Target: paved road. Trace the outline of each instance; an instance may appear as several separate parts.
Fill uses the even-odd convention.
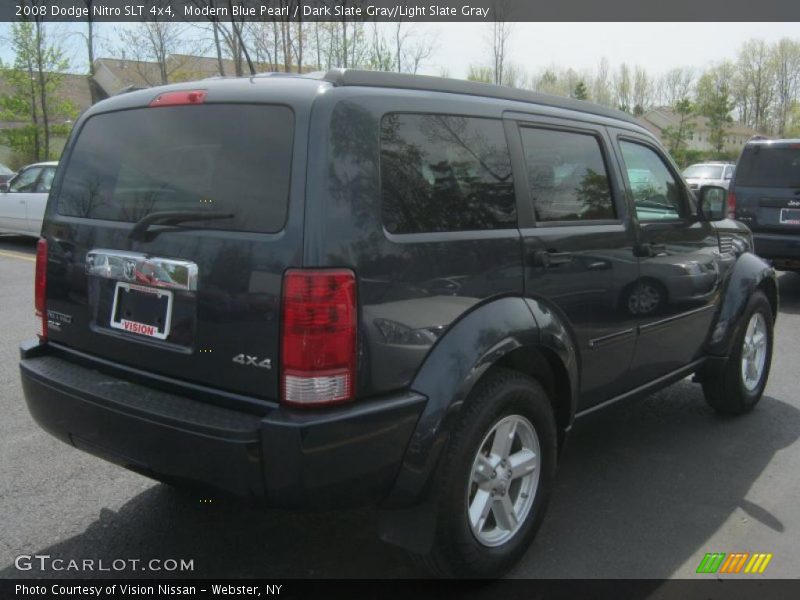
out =
[[[800,574],[800,403],[797,356],[800,352],[800,275],[781,274],[781,303],[772,375],[763,400],[753,414],[737,419],[720,418],[706,407],[698,387],[685,380],[639,403],[613,407],[578,423],[566,447],[549,514],[536,540],[511,577],[609,577],[644,578],[691,577],[705,552],[761,551],[775,554],[765,576],[796,577]],[[196,576],[211,577],[398,577],[419,575],[402,552],[379,541],[374,534],[376,516],[370,511],[310,514],[266,511],[228,500],[213,499],[210,503],[190,494],[178,492],[68,447],[41,431],[30,419],[22,399],[17,370],[17,344],[35,331],[32,313],[33,242],[0,237],[0,460],[0,577],[22,576],[12,565],[16,555],[38,553],[67,558],[193,558]]]

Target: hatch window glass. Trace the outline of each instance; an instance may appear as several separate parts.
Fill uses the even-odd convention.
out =
[[[800,188],[800,144],[774,146],[763,144],[753,144],[746,147],[737,166],[736,175],[736,185],[743,187],[763,187]]]
[[[153,212],[206,210],[234,214],[233,218],[190,222],[185,226],[247,231],[274,232],[283,229],[288,205],[294,122],[292,110],[284,106],[208,104],[200,106],[144,108],[97,115],[87,121],[71,154],[59,195],[58,210],[64,215],[135,223]]]

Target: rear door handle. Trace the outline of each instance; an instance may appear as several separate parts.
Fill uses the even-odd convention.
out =
[[[532,253],[532,261],[535,266],[545,267],[556,266],[571,263],[574,257],[571,252],[558,252],[554,250],[537,250]]]

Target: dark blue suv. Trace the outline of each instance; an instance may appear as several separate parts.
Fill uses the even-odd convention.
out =
[[[383,539],[407,547],[444,575],[500,575],[526,550],[543,518],[562,444],[575,418],[621,399],[639,397],[694,373],[711,405],[721,413],[745,413],[759,401],[768,376],[778,295],[773,269],[753,254],[750,230],[725,216],[725,189],[708,187],[695,197],[657,140],[627,115],[584,102],[481,84],[418,76],[338,70],[317,76],[263,76],[195,82],[128,93],[96,104],[77,121],[56,174],[37,254],[35,305],[41,327],[37,339],[22,347],[21,374],[28,408],[41,426],[69,444],[161,481],[207,486],[289,508],[378,505]]]
[[[755,139],[746,144],[739,159],[737,171],[732,184],[729,199],[729,209],[735,217],[747,225],[753,231],[755,251],[758,255],[767,259],[778,269],[800,271],[800,139],[773,140]]]

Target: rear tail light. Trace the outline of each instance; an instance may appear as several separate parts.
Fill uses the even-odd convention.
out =
[[[194,105],[204,103],[207,93],[205,90],[190,90],[186,91],[179,91],[163,93],[158,96],[150,103],[149,107],[175,106],[184,105]]]
[[[727,201],[727,214],[728,218],[735,219],[736,217],[736,201],[735,194],[732,190],[728,192]]]
[[[344,269],[324,269],[316,270],[294,269],[286,272],[283,284],[281,371],[282,402],[293,405],[315,406],[348,401],[353,398],[355,387],[356,353],[356,282],[354,272]]]
[[[36,256],[35,279],[35,312],[39,326],[39,330],[37,334],[42,341],[47,341],[47,323],[46,298],[47,270],[48,247],[46,240],[42,238],[38,240]]]

